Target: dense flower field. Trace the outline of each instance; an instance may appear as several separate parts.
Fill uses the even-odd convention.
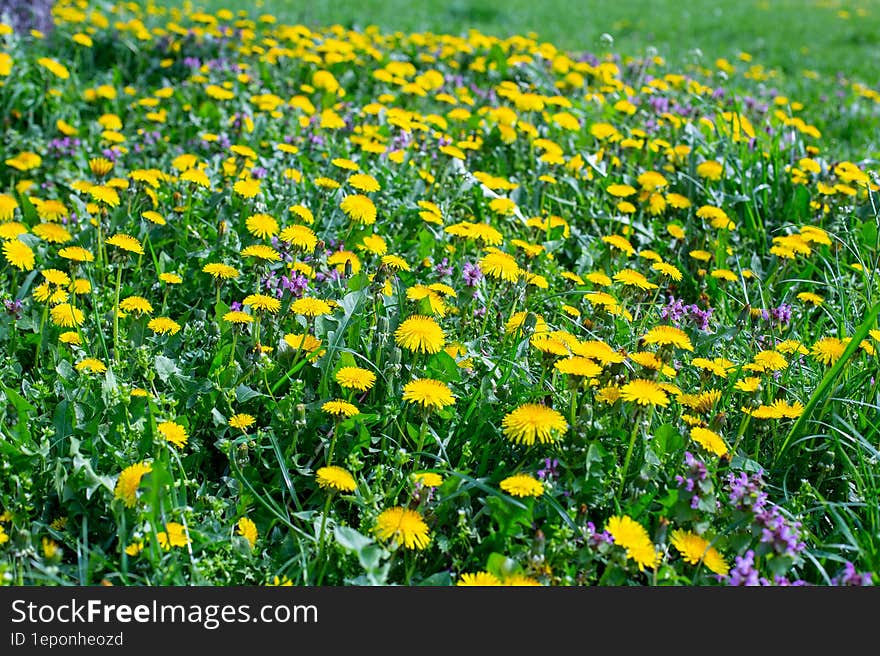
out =
[[[880,570],[878,439],[878,183],[876,162],[851,161],[825,148],[817,121],[827,108],[805,105],[779,91],[779,81],[747,54],[675,70],[661,58],[563,52],[537,39],[307,27],[225,10],[212,14],[128,3],[107,4],[57,3],[52,34],[19,33],[0,25],[0,104],[4,129],[0,182],[0,346],[0,568],[6,584],[533,585],[871,585]],[[834,98],[876,116],[880,94],[859,82],[843,81]]]

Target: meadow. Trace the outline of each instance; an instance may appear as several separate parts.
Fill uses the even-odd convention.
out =
[[[0,24],[0,107],[4,131],[0,175],[0,574],[5,585],[200,585],[867,586],[880,572],[880,406],[878,84],[872,65],[880,13],[868,3],[802,2],[722,4],[631,3],[600,13],[598,3],[313,3],[306,8],[259,2],[255,9],[66,0],[55,5],[52,33],[22,32]]]

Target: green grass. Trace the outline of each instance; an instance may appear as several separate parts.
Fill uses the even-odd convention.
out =
[[[538,3],[527,0],[427,0],[419,3],[406,0],[340,0],[297,3],[286,0],[270,0],[257,6],[259,11],[273,14],[281,20],[315,26],[338,24],[351,28],[375,25],[386,31],[426,31],[458,33],[473,29],[501,37],[532,32],[563,49],[594,52],[608,50],[607,34],[613,38],[613,50],[629,54],[641,54],[653,46],[662,55],[675,58],[696,57],[698,50],[709,63],[717,57],[733,57],[742,51],[753,55],[755,60],[788,73],[798,73],[807,68],[829,75],[842,74],[859,78],[872,85],[878,81],[875,63],[880,57],[880,7],[870,2],[801,1],[789,0],[776,1],[712,2],[705,0],[683,3],[676,0],[608,2],[595,1],[547,0]],[[216,1],[195,4],[214,11],[222,7],[233,8],[228,2]]]

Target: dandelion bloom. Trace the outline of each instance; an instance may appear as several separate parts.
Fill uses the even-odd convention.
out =
[[[281,307],[281,303],[279,299],[263,294],[251,294],[244,298],[242,302],[243,305],[248,306],[256,310],[265,310],[273,314],[277,313]]]
[[[181,448],[188,442],[188,434],[183,426],[172,421],[166,421],[158,424],[157,429],[167,442]]]
[[[145,252],[141,243],[137,238],[123,233],[118,233],[104,240],[106,244],[112,245],[126,251],[141,255]]]
[[[120,301],[119,309],[125,312],[132,312],[140,314],[150,314],[153,312],[153,308],[147,299],[139,296],[130,296]]]
[[[158,532],[156,535],[160,545],[164,550],[168,550],[172,547],[183,547],[188,545],[191,541],[187,533],[185,528],[182,524],[175,522],[168,522],[165,527],[165,531]]]
[[[279,229],[279,225],[276,219],[270,215],[262,213],[258,213],[249,216],[246,220],[245,224],[248,231],[254,236],[260,238],[269,238],[278,234]]]
[[[571,356],[559,360],[554,363],[554,368],[561,372],[572,376],[592,378],[599,375],[602,371],[602,367],[591,359],[581,356]]]
[[[502,584],[501,580],[493,574],[485,571],[473,573],[465,573],[461,574],[455,586],[468,586],[472,587],[477,586],[501,586]]]
[[[147,325],[148,328],[158,334],[166,334],[173,335],[177,333],[181,328],[180,324],[169,318],[164,316],[162,317],[157,317],[150,320]]]
[[[430,542],[429,528],[419,512],[402,507],[394,507],[385,510],[378,516],[374,530],[375,534],[383,541],[390,541],[394,544],[410,549],[422,550],[428,546]]]
[[[294,350],[302,350],[308,353],[316,351],[321,345],[321,340],[308,333],[302,334],[289,333],[284,335],[284,342]]]
[[[244,537],[250,543],[251,549],[255,546],[258,536],[256,525],[249,517],[241,517],[236,526],[238,534]]]
[[[33,269],[35,264],[35,256],[33,250],[24,242],[16,238],[5,241],[3,248],[3,253],[8,263],[12,266],[23,271],[29,271]]]
[[[221,263],[209,263],[203,266],[202,271],[211,275],[216,279],[230,279],[238,277],[239,271],[232,266]]]
[[[559,412],[542,404],[527,403],[518,407],[506,415],[502,421],[503,431],[506,437],[516,443],[531,445],[537,442],[542,443],[552,443],[563,433],[568,429],[568,423]]]
[[[754,356],[753,361],[748,368],[752,370],[760,372],[773,371],[778,371],[787,367],[788,363],[782,354],[773,350],[762,350]]]
[[[363,192],[374,192],[379,191],[381,187],[377,180],[371,175],[363,173],[358,173],[349,177],[347,181],[351,186]]]
[[[313,252],[317,244],[317,237],[312,229],[306,226],[296,224],[285,228],[279,234],[279,239],[309,253]]]
[[[681,329],[674,326],[666,325],[660,325],[652,328],[641,338],[646,344],[671,345],[685,350],[694,351],[693,346],[687,334]]]
[[[91,252],[84,248],[76,246],[70,246],[61,249],[57,252],[59,256],[65,259],[78,262],[90,262],[94,261],[94,256]]]
[[[254,244],[246,247],[240,251],[241,256],[246,257],[252,257],[266,261],[281,261],[281,254],[276,250],[270,246],[262,244]]]
[[[443,483],[443,479],[439,474],[432,472],[417,472],[412,475],[413,480],[418,484],[425,487],[434,488],[438,487]]]
[[[615,197],[624,198],[635,194],[637,190],[630,185],[617,183],[609,185],[606,189],[606,192]]]
[[[814,343],[810,350],[811,354],[820,362],[826,365],[835,363],[843,354],[848,343],[835,337],[827,337],[821,339]]]
[[[628,557],[636,561],[641,571],[646,567],[655,568],[659,563],[660,555],[653,545],[645,528],[626,514],[622,516],[612,516],[607,522],[605,528],[612,537],[615,544],[625,549]]]
[[[330,314],[332,310],[329,304],[323,300],[311,297],[302,297],[293,302],[290,307],[290,311],[295,314],[314,317]]]
[[[346,215],[355,223],[366,225],[371,225],[375,222],[377,214],[376,206],[370,198],[362,194],[353,194],[345,197],[340,204],[340,207]]]
[[[537,497],[542,495],[544,491],[543,483],[532,476],[525,474],[515,474],[504,479],[499,483],[499,487],[510,495],[518,497]]]
[[[720,457],[724,456],[729,452],[723,439],[719,434],[704,427],[695,426],[690,430],[691,438],[705,449],[710,452]]]
[[[51,308],[50,313],[50,317],[53,324],[63,327],[74,327],[82,324],[85,318],[83,312],[69,303],[61,303]]]
[[[355,480],[351,473],[341,467],[335,466],[327,466],[319,468],[316,472],[316,481],[321,488],[347,492],[351,492],[355,490],[357,485]]]
[[[233,184],[233,191],[244,198],[248,199],[253,198],[260,193],[260,181],[257,179],[249,179],[245,180],[239,180]]]
[[[450,388],[443,382],[438,380],[427,378],[421,378],[408,382],[403,389],[403,399],[406,401],[419,404],[425,408],[434,408],[439,409],[454,404],[455,400],[454,396]]]
[[[709,541],[693,532],[676,529],[671,532],[670,544],[682,555],[684,560],[690,564],[696,565],[702,562],[710,571],[721,576],[727,576],[730,568],[721,553],[711,546]]]
[[[645,290],[655,289],[659,286],[651,282],[641,273],[632,269],[624,269],[614,274],[613,279],[627,286],[633,286]]]
[[[514,258],[510,255],[502,251],[494,250],[482,257],[479,263],[480,269],[482,272],[494,278],[510,282],[515,282],[521,275],[522,271]]]
[[[602,236],[602,241],[608,244],[613,248],[621,251],[629,255],[635,255],[636,252],[629,240],[622,236],[617,235]]]
[[[682,274],[678,268],[671,264],[664,262],[655,262],[651,268],[669,277],[675,281],[680,281],[682,278]]]
[[[126,507],[130,508],[135,505],[137,498],[137,491],[139,487],[143,476],[151,471],[151,464],[140,462],[131,465],[122,470],[118,478],[114,491],[114,495],[116,499],[121,499]]]
[[[338,384],[344,388],[349,389],[355,389],[359,391],[365,391],[370,389],[374,384],[376,380],[376,376],[372,371],[358,367],[350,366],[340,368],[335,375],[335,379]]]
[[[359,409],[353,404],[343,400],[336,399],[324,403],[321,409],[328,414],[340,417],[350,417],[359,414]]]
[[[95,358],[87,357],[77,363],[75,367],[77,371],[91,373],[103,373],[107,371],[107,366],[100,360]]]
[[[231,323],[240,325],[250,323],[254,321],[254,317],[246,312],[240,311],[229,311],[222,316],[223,320]]]
[[[231,427],[240,429],[244,431],[255,423],[255,419],[252,415],[245,413],[237,413],[228,419],[228,425]]]
[[[639,405],[656,405],[665,406],[669,404],[669,399],[666,393],[660,385],[653,381],[648,379],[634,379],[621,387],[621,398],[625,401],[633,402]]]
[[[445,345],[445,332],[433,318],[420,315],[414,315],[402,322],[395,332],[395,341],[399,346],[413,352],[436,353]]]

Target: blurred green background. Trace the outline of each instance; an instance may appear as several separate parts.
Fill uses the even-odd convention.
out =
[[[270,13],[285,23],[300,23],[313,27],[339,24],[348,27],[378,26],[385,31],[428,31],[460,34],[471,28],[500,37],[534,32],[538,37],[564,49],[639,55],[651,47],[671,61],[705,58],[708,65],[718,57],[734,58],[741,50],[754,56],[754,61],[792,75],[809,69],[827,75],[842,73],[876,88],[880,73],[880,3],[875,0],[752,0],[711,2],[707,0],[624,0],[617,2],[587,0],[258,0],[254,4],[238,5],[228,0],[197,0],[194,5],[209,11],[246,9],[252,14]]]

